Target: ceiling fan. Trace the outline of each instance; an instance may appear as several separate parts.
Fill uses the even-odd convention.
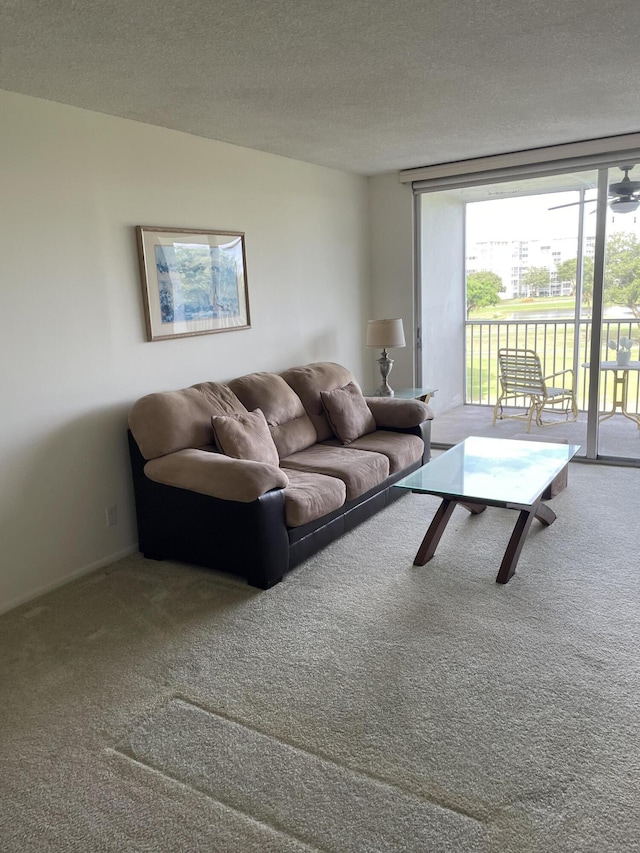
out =
[[[640,181],[631,181],[628,174],[634,165],[618,167],[624,172],[624,178],[620,181],[611,183],[608,188],[608,197],[610,209],[615,213],[626,213],[635,211],[640,205]],[[583,201],[579,201],[561,205],[550,207],[549,210],[559,209],[584,203],[588,203],[597,201],[597,199],[586,199]]]

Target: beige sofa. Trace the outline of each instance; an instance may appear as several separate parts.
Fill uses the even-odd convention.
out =
[[[339,364],[323,362],[285,370],[282,374],[252,373],[226,383],[208,382],[180,390],[146,395],[134,404],[129,414],[129,433],[140,550],[153,559],[171,558],[240,575],[256,587],[267,588],[280,581],[286,572],[403,493],[392,484],[430,459],[430,409],[418,400],[364,398],[352,374]]]

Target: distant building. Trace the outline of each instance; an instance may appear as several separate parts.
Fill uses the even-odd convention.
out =
[[[572,294],[573,281],[558,281],[557,272],[557,265],[565,261],[576,257],[576,241],[574,237],[563,238],[499,241],[483,241],[467,245],[466,273],[489,271],[496,273],[502,280],[505,290],[500,296],[505,299],[516,298],[526,298],[534,295],[530,287],[523,282],[524,275],[531,267],[542,267],[548,269],[550,274],[550,282],[548,287],[536,289],[536,296],[568,296]],[[587,237],[585,243],[585,257],[593,257],[595,237]]]

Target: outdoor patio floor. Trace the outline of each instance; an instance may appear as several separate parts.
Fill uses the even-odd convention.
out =
[[[436,414],[432,423],[432,444],[437,447],[449,447],[472,435],[479,436],[512,438],[526,433],[526,421],[508,419],[498,420],[492,426],[493,406],[463,405],[440,414]],[[640,462],[640,431],[634,422],[617,412],[613,417],[606,419],[599,424],[599,456],[620,458],[626,461]],[[533,423],[529,434],[550,441],[566,439],[571,443],[583,446],[577,456],[584,456],[586,451],[587,417],[585,412],[580,412],[577,423],[569,423],[559,420],[554,426],[541,428]],[[505,409],[509,414],[518,410]]]

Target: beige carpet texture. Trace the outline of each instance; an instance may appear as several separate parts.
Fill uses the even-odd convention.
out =
[[[397,853],[628,853],[640,850],[640,558],[638,548],[639,470],[572,463],[568,488],[550,502],[558,520],[548,529],[534,521],[513,579],[502,587],[494,579],[518,513],[491,508],[476,517],[457,507],[431,563],[415,568],[412,560],[439,502],[435,497],[409,494],[296,569],[274,588],[262,593],[227,575],[172,562],[151,562],[136,554],[0,617],[0,852],[42,851],[143,851]]]

